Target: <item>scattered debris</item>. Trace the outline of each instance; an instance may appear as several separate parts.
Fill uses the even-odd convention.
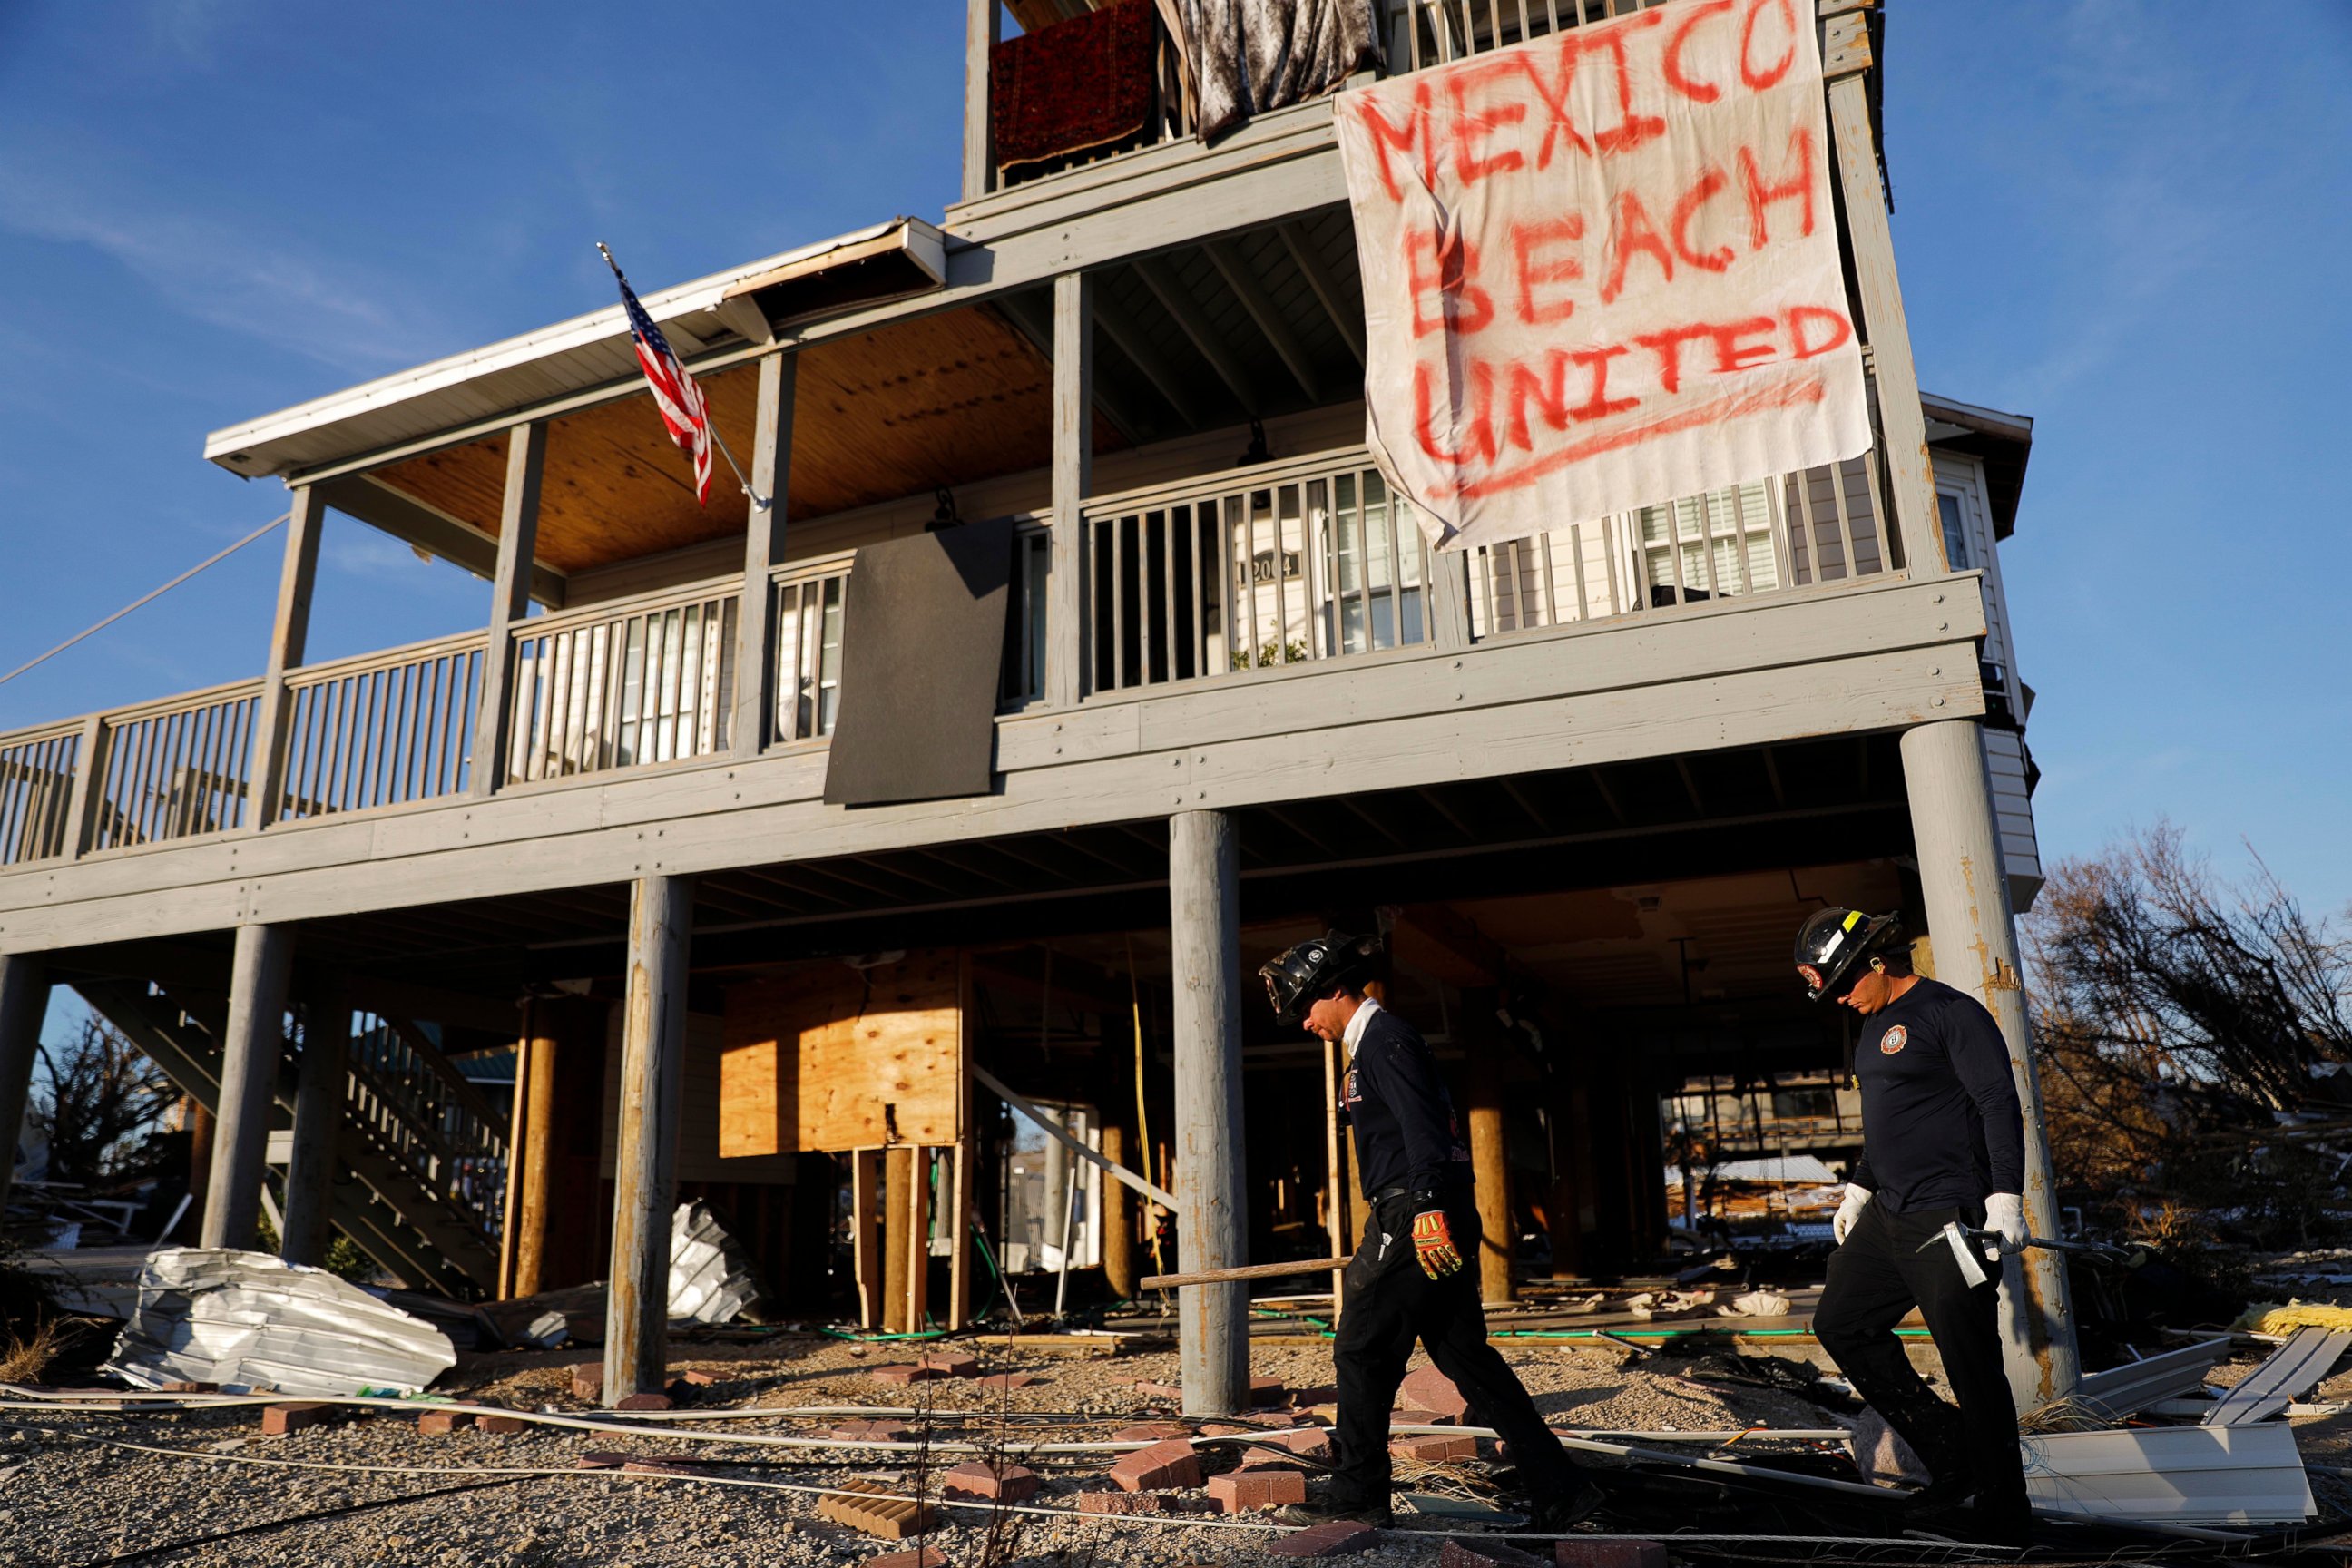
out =
[[[2028,1494],[2038,1512],[2122,1522],[2186,1525],[2251,1525],[2303,1523],[2315,1509],[2305,1466],[2289,1426],[2273,1425],[2193,1426],[2037,1434],[2024,1437]]]
[[[2117,1420],[2201,1387],[2212,1365],[2231,1353],[2231,1341],[2226,1335],[2202,1340],[2111,1369],[2082,1376],[2075,1392],[2074,1400]]]
[[[322,1269],[290,1265],[266,1254],[221,1249],[175,1248],[151,1254],[140,1273],[138,1301],[104,1368],[139,1389],[181,1381],[256,1388],[299,1395],[355,1394],[369,1389],[417,1393],[455,1364],[457,1354],[446,1334]]]
[[[667,1313],[671,1320],[716,1324],[730,1321],[758,1301],[761,1291],[747,1252],[720,1226],[708,1205],[698,1202],[679,1205],[673,1217]]]
[[[2202,1418],[2205,1425],[2231,1426],[2263,1420],[2284,1409],[2298,1394],[2315,1388],[2352,1345],[2352,1328],[2337,1331],[2313,1327],[2301,1330],[2253,1373],[2228,1391]]]
[[[930,1529],[937,1521],[936,1511],[927,1503],[898,1495],[900,1489],[895,1483],[870,1479],[850,1479],[821,1497],[816,1507],[823,1517],[882,1539],[899,1541]]]

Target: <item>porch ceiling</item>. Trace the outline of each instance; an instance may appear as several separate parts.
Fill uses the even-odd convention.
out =
[[[1051,455],[1051,363],[989,305],[909,318],[851,338],[824,341],[801,352],[793,410],[793,447],[787,497],[788,515],[800,520],[1047,464]],[[633,397],[562,416],[551,423],[536,546],[541,563],[569,574],[743,532],[749,505],[722,460],[706,508],[693,499],[690,464],[670,443],[649,398]],[[507,444],[502,437],[433,451],[373,472],[371,479],[487,536],[499,532]],[[716,426],[740,461],[750,462],[757,393],[757,367],[746,363],[702,381]],[[1097,426],[1097,447],[1113,450],[1123,442],[1108,423]]]

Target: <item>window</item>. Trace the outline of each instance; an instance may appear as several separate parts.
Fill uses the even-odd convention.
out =
[[[1949,568],[1956,571],[1971,569],[1973,563],[1969,546],[1959,497],[1948,492],[1939,492],[1937,498],[1945,549]]]
[[[1335,477],[1333,513],[1324,521],[1323,549],[1330,577],[1322,615],[1325,647],[1334,653],[1353,653],[1420,642],[1423,629],[1420,533],[1410,509],[1401,499],[1392,503],[1379,474],[1367,470]]]
[[[1635,516],[1653,604],[1661,605],[1772,590],[1779,587],[1768,484],[1759,481],[1640,509]]]

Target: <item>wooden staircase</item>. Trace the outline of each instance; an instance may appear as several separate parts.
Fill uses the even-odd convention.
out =
[[[412,1022],[360,1014],[350,1035],[331,1200],[331,1219],[381,1267],[412,1287],[437,1289],[461,1300],[491,1294],[497,1284],[507,1160],[504,1129],[478,1091]],[[221,1018],[174,999],[167,990],[133,981],[78,984],[88,1004],[152,1058],[177,1088],[217,1113],[223,1058]],[[275,1089],[271,1128],[291,1128],[297,1069],[289,1053]]]

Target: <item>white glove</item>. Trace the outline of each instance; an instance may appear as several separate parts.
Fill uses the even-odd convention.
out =
[[[1986,1229],[1997,1237],[1999,1252],[2005,1257],[2024,1251],[2029,1237],[2021,1195],[1997,1192],[1986,1200]]]
[[[1836,1244],[1843,1245],[1874,1195],[1871,1190],[1848,1183],[1843,1202],[1832,1221],[1832,1235]]]

